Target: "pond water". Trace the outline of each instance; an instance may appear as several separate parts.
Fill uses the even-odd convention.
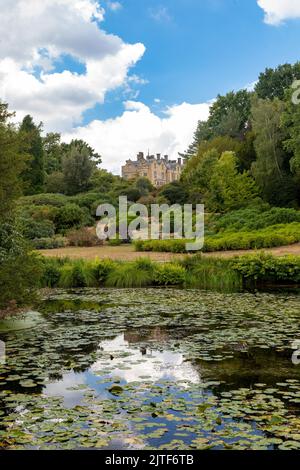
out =
[[[300,292],[224,294],[197,290],[153,289],[127,290],[103,289],[84,289],[73,291],[54,290],[36,309],[15,320],[0,322],[0,339],[5,345],[5,361],[0,362],[0,447],[8,449],[238,449],[300,449],[300,367],[292,359],[294,342],[300,339]]]

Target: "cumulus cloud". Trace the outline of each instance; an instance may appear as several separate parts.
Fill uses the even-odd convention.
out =
[[[257,0],[258,5],[264,10],[265,14],[265,23],[273,25],[277,25],[281,23],[285,20],[291,19],[300,18],[300,0]]]
[[[105,12],[97,0],[4,0],[0,0],[1,15],[0,32],[0,99],[9,103],[11,108],[17,111],[16,119],[20,121],[27,113],[31,114],[35,120],[44,122],[45,131],[55,131],[62,132],[65,139],[82,138],[88,141],[103,157],[104,166],[119,174],[121,164],[130,157],[134,157],[139,150],[166,153],[173,157],[177,157],[177,152],[185,150],[190,143],[198,120],[207,118],[209,104],[192,104],[184,103],[167,108],[162,115],[157,115],[146,105],[137,101],[138,87],[147,84],[147,80],[129,71],[142,57],[145,51],[143,43],[127,44],[118,36],[109,34],[102,29]],[[118,117],[104,121],[96,120],[85,126],[81,122],[85,112],[104,102],[107,92],[121,87],[126,100],[124,112]],[[166,9],[157,9],[155,19],[164,21],[169,17]],[[116,1],[109,1],[104,4],[115,11],[119,8]],[[75,62],[79,66],[75,68],[67,65]],[[157,110],[160,101],[156,99]]]
[[[104,101],[107,92],[124,84],[128,79],[128,71],[143,55],[145,51],[144,45],[139,43],[131,45],[125,43],[117,36],[108,34],[100,29],[100,23],[104,17],[104,11],[95,0],[21,0],[0,0],[1,13],[0,36],[6,40],[0,41],[0,84],[1,98],[6,100],[12,108],[17,110],[17,118],[23,117],[26,113],[34,114],[35,118],[44,121],[48,130],[70,130],[74,124],[81,122],[83,112]],[[84,67],[84,73],[77,73],[66,70],[58,73],[54,71],[58,60],[64,60],[65,56],[70,56]]]
[[[149,107],[140,102],[129,101],[125,103],[125,112],[117,118],[104,121],[95,120],[87,126],[75,129],[70,133],[63,135],[68,142],[73,138],[80,138],[88,141],[103,157],[103,166],[115,173],[120,173],[121,164],[130,157],[135,158],[137,152],[141,151],[154,153],[159,152],[170,155],[173,159],[177,157],[177,153],[185,151],[192,139],[198,120],[206,120],[208,116],[210,103],[198,104],[192,104],[184,103],[167,108],[164,113],[163,117],[154,114]]]

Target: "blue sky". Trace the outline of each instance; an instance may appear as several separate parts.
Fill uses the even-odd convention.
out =
[[[124,161],[140,151],[167,154],[174,158],[190,144],[198,120],[206,120],[211,102],[217,95],[242,88],[254,83],[265,68],[300,60],[300,0],[44,0],[37,5],[36,0],[0,0],[1,14],[0,35],[7,40],[0,42],[0,98],[16,111],[16,119],[21,120],[25,114],[31,114],[37,122],[43,121],[45,132],[53,131],[60,132],[65,142],[75,138],[85,139],[102,155],[104,167],[118,174]]]
[[[300,56],[300,21],[295,19],[277,27],[264,23],[264,12],[254,0],[149,0],[145,1],[123,0],[123,8],[115,12],[108,11],[104,25],[105,30],[116,34],[129,43],[142,42],[146,47],[146,53],[133,71],[149,82],[140,88],[139,99],[156,110],[160,108],[153,102],[157,98],[161,100],[161,106],[171,105],[185,101],[192,103],[204,102],[233,89],[239,89],[256,80],[259,73],[267,67],[274,67],[281,63],[298,61]],[[102,119],[120,114],[122,103],[118,92],[108,96],[107,103],[99,111]]]

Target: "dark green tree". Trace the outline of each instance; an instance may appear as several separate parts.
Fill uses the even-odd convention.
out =
[[[25,146],[26,151],[30,155],[31,159],[26,169],[23,174],[23,180],[25,184],[25,194],[34,194],[41,193],[43,189],[45,177],[44,166],[44,158],[43,141],[41,136],[42,128],[42,124],[36,125],[30,115],[27,115],[23,120],[20,129],[20,134]]]
[[[262,99],[271,99],[278,98],[283,101],[285,95],[285,91],[291,86],[294,81],[300,79],[300,62],[298,62],[293,65],[287,63],[279,66],[275,69],[267,68],[264,72],[260,74],[259,79],[255,87],[255,91],[258,97]]]

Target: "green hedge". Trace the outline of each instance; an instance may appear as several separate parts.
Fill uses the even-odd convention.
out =
[[[40,250],[53,249],[62,248],[66,247],[68,243],[66,238],[62,237],[55,237],[51,238],[41,238],[32,240],[31,243],[34,249]]]
[[[205,237],[205,242],[202,252],[208,252],[234,250],[244,250],[269,248],[293,244],[300,242],[300,223],[294,223],[271,226],[265,229],[249,232],[241,232],[229,233],[225,232],[221,234]],[[145,252],[162,252],[185,253],[187,240],[151,240],[147,241],[138,241],[134,243],[136,251]]]

